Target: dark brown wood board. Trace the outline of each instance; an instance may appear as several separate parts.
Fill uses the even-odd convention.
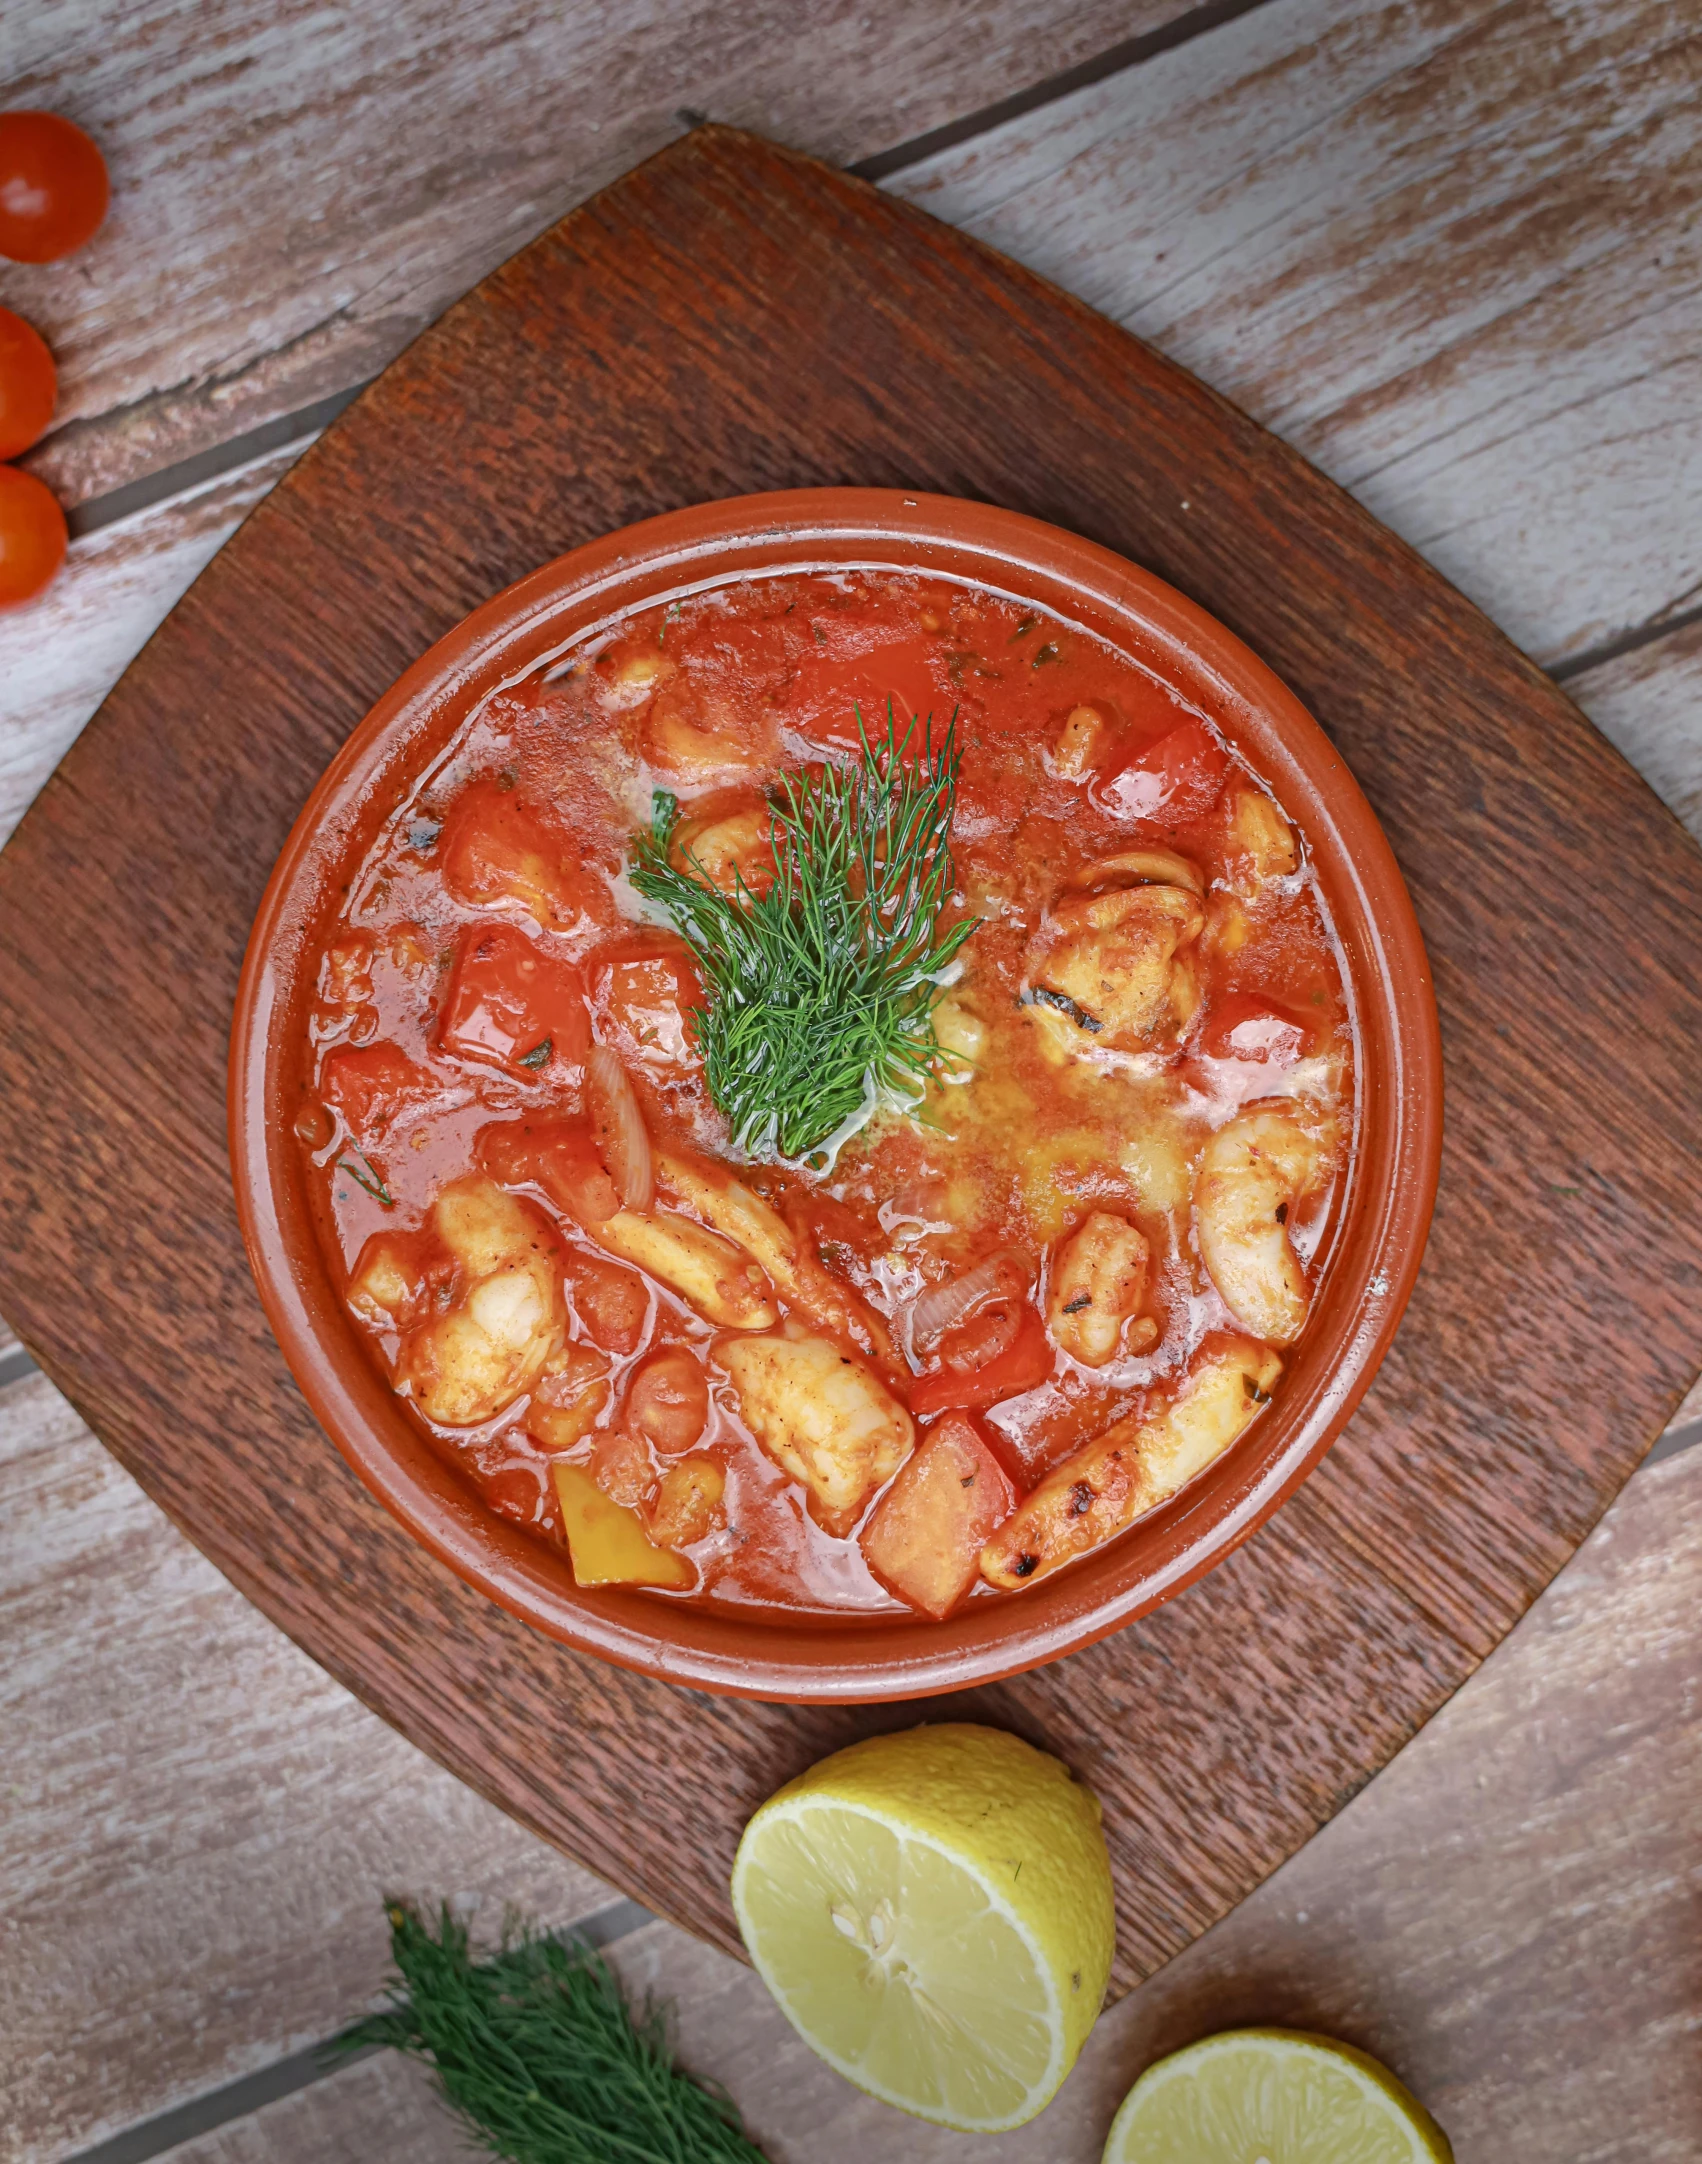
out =
[[[453,1771],[645,1902],[732,1946],[724,1880],[742,1820],[784,1777],[855,1733],[959,1714],[999,1721],[1058,1751],[1101,1791],[1118,1882],[1121,1989],[1195,1938],[1360,1787],[1499,1640],[1589,1528],[1674,1406],[1697,1362],[1702,1116],[1694,1076],[1702,856],[1629,768],[1476,610],[1303,461],[1184,373],[1002,258],[849,178],[731,131],[701,130],[598,196],[485,281],[400,359],[246,523],[135,663],[0,856],[0,1305],[94,1428],[200,1546],[306,1649]],[[1254,1541],[1171,1605],[1082,1656],[974,1696],[856,1712],[710,1700],[583,1660],[522,1628],[443,1571],[364,1495],[309,1417],[268,1334],[237,1238],[222,1135],[226,1028],[247,930],[273,858],[313,779],[377,693],[472,605],[558,551],[654,511],[732,493],[842,481],[985,496],[1082,532],[1157,570],[1223,618],[1285,677],[1333,735],[1384,821],[1413,891],[1435,970],[1449,1070],[1448,1143],[1432,1247],[1406,1324],[1363,1408],[1320,1472]]]

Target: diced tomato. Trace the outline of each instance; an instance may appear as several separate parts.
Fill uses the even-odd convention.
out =
[[[1200,818],[1218,798],[1229,770],[1228,757],[1202,721],[1189,720],[1135,751],[1100,779],[1095,790],[1112,808],[1131,818],[1177,824]]]
[[[489,779],[471,782],[457,798],[441,831],[439,859],[445,888],[461,902],[488,907],[511,901],[522,905],[543,927],[578,932],[612,915],[612,903],[566,863],[566,845],[549,831],[517,789]]]
[[[1261,1063],[1276,1067],[1291,1067],[1308,1052],[1314,1034],[1305,1024],[1273,1002],[1255,994],[1235,993],[1218,998],[1213,1004],[1200,1039],[1200,1048],[1208,1057]]]
[[[438,1038],[444,1050],[461,1059],[501,1067],[521,1079],[547,1080],[582,1062],[591,1039],[580,973],[510,924],[470,925],[462,934],[443,1009]]]
[[[878,1575],[909,1603],[937,1620],[945,1617],[967,1596],[976,1578],[981,1548],[1015,1508],[1017,1490],[967,1414],[952,1412],[930,1431],[880,1500],[860,1538],[863,1555]]]
[[[1013,1342],[984,1365],[971,1368],[941,1367],[916,1379],[910,1389],[910,1408],[919,1419],[941,1412],[985,1407],[1035,1387],[1051,1373],[1054,1353],[1039,1315],[1031,1308],[1023,1307]]]
[[[569,1250],[564,1269],[574,1308],[584,1329],[596,1345],[623,1358],[635,1352],[642,1341],[649,1311],[649,1291],[639,1273],[611,1260],[579,1250]]]
[[[581,1225],[594,1226],[617,1214],[621,1198],[596,1149],[588,1124],[579,1120],[508,1122],[481,1130],[474,1151],[480,1167],[502,1185],[535,1184],[561,1210]]]
[[[592,1003],[601,1037],[617,1039],[624,1054],[648,1064],[680,1065],[697,1059],[696,1014],[706,1003],[702,983],[685,943],[663,935],[595,956],[589,967]]]
[[[860,652],[837,631],[829,633],[830,644],[803,660],[787,698],[788,713],[802,733],[818,744],[850,749],[859,748],[858,714],[872,746],[886,741],[890,713],[900,739],[914,717],[933,717],[936,738],[943,733],[956,700],[942,693],[920,642],[901,641],[870,645]]]
[[[404,1112],[420,1108],[443,1095],[443,1082],[411,1059],[395,1043],[386,1041],[356,1048],[340,1048],[327,1055],[321,1074],[321,1095],[340,1112],[358,1141],[376,1143]]]

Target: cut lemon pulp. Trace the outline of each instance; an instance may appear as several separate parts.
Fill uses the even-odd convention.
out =
[[[1326,2038],[1277,2028],[1224,2032],[1158,2061],[1136,2083],[1116,2115],[1102,2164],[1452,2164],[1453,2152],[1443,2131],[1389,2071],[1366,2054]]]
[[[968,2132],[1008,2130],[1033,2117],[1055,2094],[1097,2016],[1109,1971],[1113,1928],[1110,1873],[1095,1799],[1055,1760],[1002,1732],[955,1723],[854,1744],[813,1768],[766,1803],[747,1826],[735,1864],[731,1893],[749,1954],[787,2018],[828,2064],[869,2093],[915,2114]]]

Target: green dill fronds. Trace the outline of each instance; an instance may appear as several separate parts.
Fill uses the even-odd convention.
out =
[[[900,733],[890,708],[885,742],[872,748],[859,711],[860,759],[781,777],[771,798],[770,836],[777,872],[771,888],[758,898],[738,878],[730,895],[675,868],[668,859],[680,812],[673,796],[657,793],[651,830],[636,842],[631,884],[666,909],[694,954],[709,1000],[696,1025],[710,1094],[729,1121],[735,1144],[751,1154],[799,1159],[858,1126],[883,1093],[918,1098],[940,1053],[931,1018],[934,989],[977,924],[970,918],[937,935],[937,920],[955,882],[949,843],[959,765],[954,718],[937,750],[930,725],[913,721]]]
[[[398,1981],[389,2010],[368,2019],[338,2041],[343,2052],[377,2045],[402,2050],[432,2066],[451,2105],[483,2149],[514,2164],[763,2164],[761,2153],[745,2138],[732,2105],[675,2069],[666,2045],[662,2017],[651,2007],[634,2017],[606,1960],[586,1944],[527,1934],[486,1962],[472,1960],[466,1931],[444,1906],[436,1935],[413,1909],[396,1903],[388,1911]]]

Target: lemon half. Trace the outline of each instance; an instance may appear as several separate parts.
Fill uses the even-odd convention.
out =
[[[1367,2054],[1330,2039],[1297,2031],[1264,2028],[1225,2032],[1176,2052],[1148,2069],[1128,2094],[1111,2128],[1102,2164],[1453,2164],[1453,2152],[1443,2131],[1390,2072]]]
[[[943,1724],[867,1740],[831,1756],[779,1791],[749,1821],[735,1860],[731,1894],[748,1953],[781,2009],[812,2049],[849,2080],[884,2102],[964,2132],[992,2132],[1018,2127],[1045,2107],[1070,2069],[1101,2007],[1113,1948],[1112,1885],[1097,1800],[1056,1760],[1003,1732],[965,1724]]]

